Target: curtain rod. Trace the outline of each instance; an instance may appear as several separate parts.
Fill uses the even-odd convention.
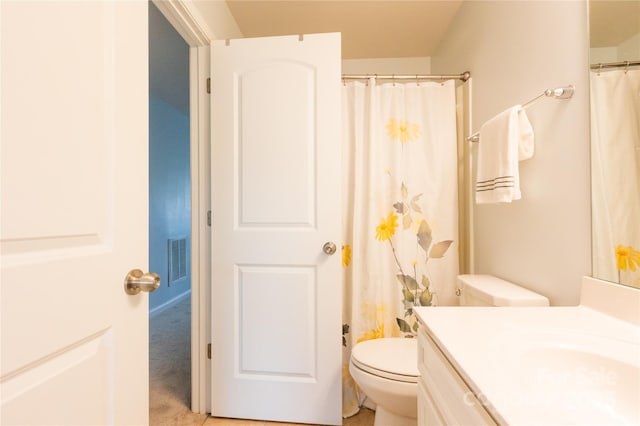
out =
[[[568,99],[572,97],[574,93],[574,86],[571,85],[563,87],[558,87],[554,89],[548,89],[536,97],[521,105],[523,109],[527,108],[535,103],[541,99],[545,97],[551,97],[557,99]],[[475,133],[468,137],[467,136],[467,141],[472,142],[479,142],[480,131]]]
[[[638,61],[624,61],[608,63],[604,63],[592,64],[590,65],[590,69],[616,68],[621,67],[637,66],[640,65],[640,60],[636,60]]]
[[[468,70],[460,74],[444,75],[426,75],[392,74],[383,75],[375,74],[342,74],[342,80],[367,80],[371,78],[374,78],[378,80],[389,80],[393,81],[404,80],[420,81],[429,80],[441,80],[458,79],[465,82],[471,77],[471,73]]]

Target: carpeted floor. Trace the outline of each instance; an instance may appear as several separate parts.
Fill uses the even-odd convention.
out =
[[[190,297],[186,297],[178,303],[154,316],[150,321],[150,413],[150,426],[185,426],[202,425],[208,417],[206,414],[196,414],[190,411],[191,375],[191,348],[190,325],[191,320]]]
[[[150,322],[150,426],[270,426],[283,425],[294,426],[296,424],[253,421],[233,419],[211,418],[204,414],[196,414],[190,411],[190,394],[191,390],[190,355],[191,344],[190,337],[190,323],[191,319],[190,298],[188,297],[178,303],[153,317]],[[363,408],[358,414],[343,421],[343,426],[373,426],[373,411]]]

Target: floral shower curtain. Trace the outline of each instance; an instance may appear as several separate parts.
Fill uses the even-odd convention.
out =
[[[343,415],[347,417],[357,412],[364,398],[349,375],[348,369],[351,347],[360,341],[384,337],[414,337],[418,328],[412,307],[420,306],[456,304],[454,294],[455,278],[458,273],[458,211],[455,82],[451,80],[443,83],[379,84],[373,78],[366,83],[356,82],[345,84],[342,95],[343,121],[343,140],[344,204],[342,261],[344,274],[343,343]]]
[[[592,71],[591,77],[592,193],[592,201],[593,275],[599,278],[640,287],[640,228],[639,224],[640,212],[640,69],[620,69],[609,71]]]

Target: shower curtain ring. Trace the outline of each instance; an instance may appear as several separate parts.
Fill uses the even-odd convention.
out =
[[[626,75],[629,69],[630,62],[627,59],[625,69],[625,73]]]

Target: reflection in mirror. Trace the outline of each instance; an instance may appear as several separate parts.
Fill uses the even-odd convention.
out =
[[[594,1],[590,3],[590,37],[591,133],[593,276],[602,279],[640,288],[640,1]]]

